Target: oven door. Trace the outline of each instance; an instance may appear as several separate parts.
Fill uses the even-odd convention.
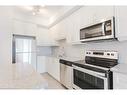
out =
[[[108,78],[105,77],[105,73],[101,73],[90,70],[83,68],[73,65],[73,88],[76,89],[108,89]]]

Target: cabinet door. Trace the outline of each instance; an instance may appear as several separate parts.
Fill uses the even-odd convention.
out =
[[[123,41],[127,40],[127,26],[126,28],[127,22],[127,15],[126,17],[127,13],[127,7],[125,6],[118,6],[120,7],[115,7],[116,23],[116,33],[119,41]]]
[[[37,71],[38,73],[42,73],[46,72],[46,57],[44,56],[37,56]]]
[[[88,6],[84,7],[80,9],[79,9],[81,17],[80,21],[81,19],[81,27],[83,28],[88,25],[92,24],[98,21],[100,21],[107,18],[114,16],[114,7],[112,6]]]
[[[53,66],[56,67],[52,70],[54,71],[53,75],[56,80],[60,81],[60,66],[59,59],[57,58],[53,58]]]
[[[58,33],[58,39],[65,39],[66,37],[66,33],[65,35],[66,29],[66,22],[67,21],[63,20],[59,23],[57,24],[59,25],[58,28],[59,28]]]
[[[79,42],[80,38],[80,34],[79,36],[80,32],[81,25],[80,27],[81,24],[80,19],[81,17],[79,9],[78,11],[77,11],[70,16],[70,19],[72,24],[72,28],[70,32],[72,33],[70,33],[71,37],[71,41],[72,43],[77,42]]]
[[[50,29],[52,32],[53,33],[55,34],[53,35],[55,40],[59,40],[67,38],[66,37],[66,33],[65,35],[66,29],[66,24],[65,20],[63,20],[57,24]]]
[[[91,24],[92,22],[93,24],[94,18],[93,16],[95,12],[94,7],[90,6],[84,6],[86,7],[82,7],[80,10],[81,17],[80,20],[81,24],[81,28],[83,28]]]
[[[51,38],[53,37],[50,37],[49,30],[41,27],[38,27],[37,30],[36,35],[37,41],[37,45],[40,46],[50,45],[52,40]]]
[[[50,30],[45,28],[39,27],[37,27],[36,35],[37,41],[37,45],[40,46],[58,46],[58,43],[55,41],[54,36],[55,34]]]
[[[59,46],[59,44],[57,40],[55,39],[59,39],[56,37],[58,36],[58,32],[53,29],[50,29],[49,32],[49,36],[51,40],[50,41],[51,45],[54,46]],[[53,31],[52,32],[52,30],[53,30]]]
[[[65,19],[66,23],[66,37],[67,41],[66,39],[67,43],[71,43],[72,41],[73,29],[73,25],[71,16],[69,16],[69,17]]]
[[[66,74],[65,72],[65,84],[67,88],[72,89],[72,67],[68,66],[67,66],[65,70]]]
[[[113,13],[115,12],[114,8],[116,7],[110,6],[96,6],[94,7],[93,8],[93,22],[97,22],[107,18],[110,18],[116,15]]]
[[[127,75],[125,74],[113,72],[113,88],[116,89],[127,89]]]
[[[60,66],[59,59],[51,57],[47,57],[47,64],[46,62],[47,66],[47,72],[54,78],[59,81],[60,81]]]
[[[52,68],[53,70],[52,66],[53,68],[52,63],[52,58],[50,57],[46,57],[46,70],[51,76],[52,74]]]
[[[66,66],[67,65],[61,64],[60,65],[60,82],[64,85],[66,85],[65,77],[65,73],[67,72],[65,72]]]
[[[54,68],[53,63],[52,65],[53,62],[51,61],[53,61],[51,57],[48,57],[48,64],[47,62],[48,66],[48,73],[52,76],[53,76],[53,72],[52,72]]]
[[[58,39],[58,26],[56,25],[50,28],[51,34],[54,40]]]

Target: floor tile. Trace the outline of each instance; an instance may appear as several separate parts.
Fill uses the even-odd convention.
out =
[[[41,74],[43,78],[47,81],[48,85],[48,88],[46,89],[67,89],[62,85],[50,75],[48,73],[44,73],[42,74]]]

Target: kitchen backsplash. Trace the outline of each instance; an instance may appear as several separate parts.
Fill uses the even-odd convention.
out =
[[[66,40],[62,40],[61,42],[60,40],[60,47],[56,47],[52,48],[52,55],[58,57],[61,53],[62,50],[64,52],[64,56],[67,57],[75,58],[79,58],[79,60],[84,58],[85,54],[84,52],[87,50],[109,50],[118,51],[119,55],[119,63],[126,63],[127,65],[127,41],[120,42],[118,41],[109,41],[109,42],[107,41],[95,43],[86,43],[83,45],[72,45],[66,44]]]
[[[108,42],[104,41],[106,42],[94,43],[87,43],[85,46],[85,50],[109,50],[118,51],[119,57],[119,61],[118,59],[119,63],[126,63],[127,65],[127,41],[120,42],[118,41],[112,41]]]
[[[37,46],[37,56],[51,56],[52,54],[51,47],[49,47]]]
[[[75,59],[79,59],[79,60],[84,58],[85,54],[84,55],[85,50],[84,49],[85,45],[74,45],[68,44],[67,45],[66,40],[61,40],[59,41],[60,47],[54,47],[52,48],[52,52],[53,56],[60,57],[62,56],[64,58],[70,58],[73,59],[71,58]]]

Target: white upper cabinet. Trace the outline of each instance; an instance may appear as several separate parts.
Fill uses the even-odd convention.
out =
[[[80,32],[81,25],[80,18],[81,18],[80,15],[81,17],[80,12],[79,10],[75,12],[66,19],[65,20],[67,24],[66,25],[67,41],[67,42],[72,44],[76,44],[80,42],[79,40],[80,38],[80,34],[79,36]]]
[[[95,11],[93,7],[91,6],[85,6],[87,7],[83,7],[80,9],[80,13],[81,17],[80,20],[81,24],[81,28],[83,28],[92,23],[93,23],[94,16],[93,16]]]
[[[120,7],[115,7],[115,11],[116,23],[116,36],[117,36],[119,41],[123,41],[127,40],[127,25],[126,27],[127,23],[127,7],[125,6],[118,6]]]
[[[61,39],[66,39],[66,22],[67,21],[63,20],[59,23],[59,25],[58,38]]]
[[[50,27],[51,34],[54,40],[58,39],[58,26],[56,25],[54,26],[51,28]]]
[[[104,7],[100,7],[94,6],[95,7],[90,6],[86,7],[83,7],[78,10],[71,15],[67,18],[69,20],[65,22],[68,24],[66,24],[68,28],[66,29],[68,29],[67,34],[68,34],[67,37],[68,35],[67,39],[68,37],[67,41],[73,43],[77,43],[77,41],[79,45],[80,43],[80,29],[85,27],[89,25],[100,21],[107,18],[115,16],[114,15],[114,7],[110,7],[108,6]]]
[[[93,22],[97,22],[107,18],[111,18],[111,17],[115,16],[114,11],[115,13],[114,8],[113,6],[99,6],[101,7],[97,6],[99,7],[96,6],[94,7],[93,8],[94,12],[93,17]]]
[[[64,19],[66,23],[66,39],[67,43],[71,43],[72,39],[71,37],[72,37],[73,26],[72,22],[71,18],[72,19],[71,17],[66,17],[68,18]]]
[[[36,36],[36,27],[37,29],[36,24],[33,24],[20,21],[14,20],[13,23],[13,27],[12,25],[13,29],[13,34],[22,35],[32,36]]]
[[[104,19],[109,18],[114,16],[114,7],[112,6],[88,6],[84,7],[80,9],[81,15],[81,20],[80,18],[81,22],[81,27],[83,28],[91,24],[95,23]]]
[[[57,46],[57,44],[55,40],[53,38],[50,30],[42,27],[37,27],[36,37],[37,41],[37,45],[40,46]]]
[[[109,18],[114,16],[114,7],[108,6],[105,7],[101,6],[84,6],[86,7],[82,7],[78,10],[73,13],[69,16],[64,19],[56,25],[51,28],[51,30],[52,32],[53,30],[56,37],[54,38],[61,39],[65,38],[67,39],[67,43],[74,44],[81,44],[80,41],[80,29],[85,27],[96,22],[98,22],[104,19]]]
[[[49,30],[41,27],[37,27],[36,37],[37,43],[38,46],[42,46],[45,45],[50,44],[51,37],[49,37]]]
[[[66,39],[66,22],[63,20],[51,28],[49,29],[53,32],[51,33],[54,33],[53,38],[56,40]]]

